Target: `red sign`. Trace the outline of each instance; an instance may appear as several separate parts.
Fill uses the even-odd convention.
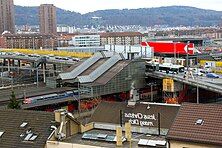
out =
[[[194,53],[194,45],[193,43],[189,43],[188,47],[186,43],[182,43],[178,42],[180,43],[166,42],[142,42],[141,45],[144,46],[148,46],[154,49],[154,53],[171,54],[187,54],[187,53],[191,55],[195,54]]]

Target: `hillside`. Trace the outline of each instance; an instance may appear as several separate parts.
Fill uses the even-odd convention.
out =
[[[204,26],[209,26],[221,24],[222,20],[222,12],[218,11],[208,10],[191,7],[183,6],[171,6],[167,7],[151,8],[129,9],[117,10],[118,9],[106,10],[101,10],[88,13],[82,15],[79,13],[68,11],[58,8],[57,11],[57,20],[58,24],[63,24],[79,26],[98,24],[103,25],[136,25],[147,26],[160,25],[177,26],[181,25],[188,26],[197,26],[195,25]],[[38,25],[39,22],[38,17],[38,7],[28,7],[16,6],[15,9],[16,25],[22,25],[27,24],[34,25]],[[91,17],[101,17],[101,19],[96,20]]]

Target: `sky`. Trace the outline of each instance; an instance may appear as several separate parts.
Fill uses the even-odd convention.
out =
[[[96,11],[94,10],[115,9],[123,9],[148,8],[154,7],[169,6],[175,5],[180,6],[190,6],[207,9],[222,11],[222,0],[14,0],[14,4],[16,5],[27,6],[38,6],[41,4],[53,4],[57,7],[67,10],[78,12],[82,14],[89,12]]]

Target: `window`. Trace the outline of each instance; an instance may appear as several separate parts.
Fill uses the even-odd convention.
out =
[[[4,131],[0,131],[0,139],[4,133]]]
[[[203,125],[204,121],[203,119],[197,119],[195,124],[198,125]]]
[[[20,126],[21,128],[25,127],[28,123],[27,122],[23,122]]]

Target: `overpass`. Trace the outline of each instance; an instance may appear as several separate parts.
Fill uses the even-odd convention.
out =
[[[150,76],[150,77],[162,79],[165,78],[171,78],[176,81],[179,82],[187,84],[193,86],[201,88],[218,93],[222,93],[222,79],[218,78],[219,79],[215,79],[203,77],[197,76],[193,78],[184,78],[184,74],[169,74],[157,71],[153,71],[155,72],[146,72],[146,76]]]
[[[32,62],[42,62],[50,64],[59,64],[74,65],[72,64],[76,63],[76,61],[66,60],[61,60],[53,58],[47,58],[44,56],[36,57],[22,56],[13,54],[11,55],[4,55],[0,54],[0,59],[7,59],[20,60]]]
[[[203,59],[217,61],[222,61],[222,52],[217,52],[219,53],[204,53],[192,55],[188,55],[190,56],[188,58],[192,59],[196,58],[197,59]]]

